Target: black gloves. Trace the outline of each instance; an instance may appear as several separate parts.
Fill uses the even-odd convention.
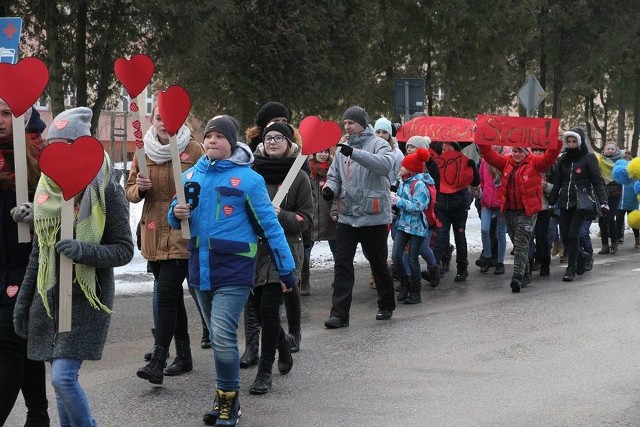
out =
[[[332,189],[330,187],[326,186],[324,186],[321,192],[322,196],[325,201],[332,201],[334,198],[334,193]]]
[[[475,161],[472,159],[468,159],[467,163],[469,167],[475,167],[476,165]]]
[[[281,282],[284,284],[287,289],[290,289],[295,290],[297,286],[297,279],[294,273],[289,273],[285,275],[280,277]]]
[[[603,203],[602,205],[601,203],[601,208],[602,216],[607,218],[610,212],[610,208],[608,204],[609,203]]]
[[[82,255],[82,249],[81,244],[78,240],[70,239],[65,239],[60,241],[55,244],[55,248],[57,252],[65,255],[70,259],[75,260],[79,260]]]
[[[340,152],[344,155],[346,156],[350,156],[353,152],[353,148],[348,145],[344,144],[337,144],[337,146],[341,148]]]

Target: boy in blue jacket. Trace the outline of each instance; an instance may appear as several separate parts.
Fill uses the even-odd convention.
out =
[[[205,155],[182,175],[187,204],[179,204],[174,197],[168,213],[169,225],[180,229],[180,221],[188,218],[191,234],[189,245],[189,285],[194,287],[205,319],[210,330],[216,373],[217,390],[213,410],[206,413],[204,418],[205,424],[219,426],[235,426],[241,414],[238,394],[240,387],[239,358],[237,335],[238,322],[243,308],[254,283],[256,250],[259,236],[268,240],[273,262],[278,270],[284,292],[289,292],[296,286],[295,263],[269,197],[263,178],[249,167],[254,159],[248,146],[237,141],[238,126],[234,118],[224,115],[215,117],[208,122],[204,132]]]

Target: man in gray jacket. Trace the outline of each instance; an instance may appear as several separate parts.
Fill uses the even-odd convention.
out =
[[[378,292],[378,307],[377,320],[389,320],[395,307],[393,281],[388,265],[387,227],[391,222],[390,188],[389,173],[392,167],[394,154],[391,146],[384,140],[376,136],[368,123],[367,113],[360,107],[354,106],[346,110],[343,117],[343,123],[346,134],[346,144],[337,144],[340,148],[328,172],[326,183],[322,190],[323,199],[330,201],[336,198],[338,202],[338,218],[335,254],[334,283],[330,318],[324,322],[325,328],[334,329],[348,326],[354,279],[354,270],[353,263],[358,242],[367,254]]]

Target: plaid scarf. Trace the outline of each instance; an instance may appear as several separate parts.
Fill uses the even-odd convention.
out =
[[[43,174],[39,181],[34,200],[34,229],[38,238],[39,256],[39,268],[37,278],[37,289],[48,315],[51,316],[49,304],[46,293],[58,283],[56,243],[61,227],[61,218],[62,194],[60,188],[48,177]],[[75,223],[75,240],[96,244],[100,243],[104,230],[106,217],[105,191],[110,181],[111,167],[109,158],[105,152],[103,164],[99,172],[80,196],[76,196],[75,207],[76,214]],[[110,313],[109,308],[102,304],[96,293],[95,268],[81,264],[74,264],[74,284],[78,284],[92,307]]]

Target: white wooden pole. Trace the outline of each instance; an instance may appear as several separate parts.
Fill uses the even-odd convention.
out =
[[[73,272],[73,261],[64,254],[60,254],[60,260],[59,265],[60,269],[59,282],[59,321],[58,332],[67,332],[71,331],[72,317],[72,294]],[[69,200],[63,200],[61,210],[61,239],[74,239],[74,197]]]
[[[174,135],[169,137],[172,161],[172,168],[177,197],[180,204],[185,204],[186,200],[184,192],[184,188],[182,180],[182,173],[180,157],[179,155],[177,137]],[[189,220],[184,218],[181,222],[182,237],[185,239],[190,239],[190,235]]]
[[[14,166],[16,189],[16,202],[18,207],[28,201],[28,179],[25,129],[24,116],[22,115],[18,117],[12,117],[13,133],[14,159]],[[18,228],[18,241],[21,243],[27,243],[31,241],[30,224],[21,222],[17,224]]]

